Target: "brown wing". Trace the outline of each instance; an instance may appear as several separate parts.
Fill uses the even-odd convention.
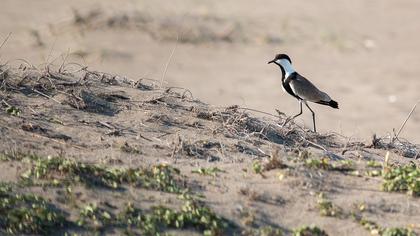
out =
[[[321,91],[314,85],[308,80],[302,76],[298,74],[297,75],[290,79],[290,81],[286,81],[284,82],[289,82],[291,88],[294,93],[301,98],[308,101],[314,102],[318,102],[323,101],[327,102],[331,101],[331,98],[325,93]]]

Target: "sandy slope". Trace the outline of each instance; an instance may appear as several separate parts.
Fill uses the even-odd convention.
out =
[[[129,203],[146,214],[159,205],[177,210],[181,208],[184,195],[179,192],[147,185],[154,178],[171,186],[172,182],[164,182],[167,177],[196,196],[201,195],[201,202],[230,224],[219,234],[224,235],[266,235],[257,231],[265,226],[280,230],[285,235],[291,235],[293,230],[303,225],[315,224],[331,235],[367,235],[376,228],[366,230],[359,219],[372,221],[380,228],[403,227],[419,232],[420,198],[401,193],[382,192],[383,177],[369,173],[381,171],[387,151],[383,149],[385,143],[359,143],[338,134],[315,134],[291,123],[281,128],[279,119],[260,119],[236,107],[218,109],[191,98],[189,93],[182,89],[161,87],[159,81],[144,80],[136,81],[125,77],[89,71],[76,65],[65,65],[60,73],[53,69],[40,71],[23,66],[18,69],[8,65],[0,68],[2,89],[0,93],[1,109],[0,118],[0,175],[2,192],[6,184],[12,186],[11,194],[33,194],[45,198],[52,208],[64,212],[66,223],[60,225],[44,226],[44,232],[53,232],[59,235],[65,232],[90,235],[95,231],[105,235],[119,235],[126,231],[141,236],[145,227],[113,223]],[[126,179],[111,177],[128,169],[155,168],[161,164],[180,169],[180,175],[139,179],[128,183]],[[411,163],[419,166],[419,160],[412,157],[412,153],[403,153],[399,151],[412,149],[418,157],[420,146],[398,146],[398,149],[388,148],[390,153],[387,166],[394,167]],[[319,199],[330,201],[334,207],[334,217],[320,216]],[[173,226],[160,229],[180,235],[197,235],[204,229],[188,227],[173,232]],[[78,225],[81,213],[94,203],[99,214]],[[203,172],[207,168],[218,168],[219,172]],[[8,108],[18,109],[19,113],[5,112]],[[0,227],[0,233],[6,232],[4,222]],[[109,217],[100,218],[106,211]],[[68,169],[68,163],[72,163],[73,169]],[[202,168],[202,174],[195,173]],[[372,167],[372,162],[380,166]],[[38,225],[41,220],[30,225]]]

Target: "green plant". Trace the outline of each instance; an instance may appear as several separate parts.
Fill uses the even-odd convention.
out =
[[[341,209],[336,206],[329,200],[325,198],[324,194],[320,193],[322,194],[319,194],[319,197],[317,202],[319,211],[321,216],[325,216],[334,217],[339,215],[341,211]]]
[[[360,224],[367,230],[373,234],[374,233],[378,234],[380,231],[380,226],[375,222],[370,220],[364,219],[366,218],[361,218],[359,221]]]
[[[254,161],[252,165],[252,167],[253,171],[257,174],[262,174],[263,169],[262,165],[260,161]]]
[[[415,233],[410,230],[406,228],[397,227],[395,228],[386,228],[382,227],[375,222],[367,219],[359,215],[353,215],[353,216],[357,222],[361,225],[373,235],[388,236],[415,236]]]
[[[80,212],[79,218],[77,221],[77,225],[82,226],[93,225],[94,228],[99,228],[105,226],[110,226],[115,225],[115,217],[110,213],[103,209],[99,208],[98,208],[96,204],[89,204],[85,206],[84,206]]]
[[[328,158],[324,158],[320,159],[306,159],[305,162],[305,166],[309,168],[317,169],[321,169],[328,170],[332,169],[332,165],[330,163]]]
[[[328,235],[325,231],[314,225],[310,225],[312,226],[303,226],[298,228],[293,231],[293,235],[296,236],[326,236]]]
[[[120,182],[120,171],[116,169],[110,170],[101,167],[97,165],[86,164],[68,159],[57,157],[52,157],[44,158],[39,157],[30,159],[32,166],[28,171],[22,174],[22,178],[28,183],[34,183],[34,179],[52,180],[51,185],[67,185],[73,182],[81,182],[88,185],[98,185],[102,187],[117,188]]]
[[[353,161],[349,160],[342,160],[337,163],[333,163],[332,165],[332,169],[336,171],[354,171],[355,169],[355,165]]]
[[[252,229],[247,229],[241,233],[243,234],[241,235],[264,236],[281,236],[283,235],[283,231],[281,229],[270,226],[262,226],[264,227],[259,227],[258,229],[250,228]]]
[[[216,177],[218,172],[222,172],[224,171],[216,167],[211,167],[213,168],[200,168],[196,170],[193,170],[192,173],[194,173],[202,175],[207,175]]]
[[[9,106],[5,109],[6,113],[7,113],[13,116],[19,116],[21,114],[21,110],[18,108],[14,106]]]
[[[14,193],[12,187],[4,184],[0,184],[0,228],[4,229],[7,233],[14,234],[47,234],[64,226],[67,222],[62,212],[57,209],[41,197],[31,194],[24,194]]]
[[[374,169],[376,170],[367,170],[366,173],[367,176],[374,177],[381,176],[382,174],[382,170]]]
[[[382,163],[372,160],[371,160],[367,162],[367,166],[373,168],[382,168],[383,164],[382,166]]]
[[[324,158],[318,159],[306,159],[304,165],[309,168],[315,169],[319,169],[335,171],[354,171],[354,163],[350,160],[343,160],[339,162],[331,163],[329,159],[330,158],[325,157]]]
[[[415,233],[408,229],[404,228],[385,228],[381,234],[381,236],[415,236]]]
[[[410,164],[410,165],[394,167],[388,167],[384,168],[383,173],[383,177],[384,181],[382,185],[382,189],[389,192],[393,191],[400,192],[405,192],[410,195],[415,196],[420,196],[420,168],[414,164]]]
[[[152,207],[151,211],[147,212],[143,212],[142,210],[136,208],[131,204],[127,204],[126,209],[117,216],[118,224],[130,226],[135,226],[141,229],[145,235],[156,235],[164,228],[171,228],[184,229],[192,227],[202,231],[204,235],[220,235],[228,225],[227,221],[217,215],[209,208],[203,205],[199,202],[195,200],[186,200],[180,211],[163,206],[158,206]]]
[[[92,164],[87,164],[68,159],[56,157],[43,158],[31,155],[28,159],[32,166],[29,170],[22,175],[23,180],[28,184],[36,184],[34,180],[51,180],[47,184],[56,186],[67,185],[74,183],[80,182],[90,186],[97,186],[114,189],[121,188],[121,184],[131,184],[150,189],[173,193],[180,193],[186,190],[184,182],[181,179],[179,170],[170,166],[161,164],[151,168],[137,169],[111,169]]]
[[[144,179],[143,183],[146,183],[145,186],[154,189],[167,192],[174,193],[180,193],[186,190],[184,181],[175,178],[180,175],[179,169],[170,166],[165,164],[160,164],[152,167],[151,171],[147,170],[140,173],[140,177],[142,173],[146,178],[142,178]]]

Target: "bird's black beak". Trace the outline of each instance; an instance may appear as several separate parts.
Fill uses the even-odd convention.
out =
[[[276,60],[272,60],[267,63],[269,64],[276,62],[274,61]]]

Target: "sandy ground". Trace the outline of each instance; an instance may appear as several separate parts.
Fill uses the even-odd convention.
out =
[[[420,82],[417,75],[420,71],[420,24],[418,13],[420,2],[412,0],[392,1],[369,0],[340,1],[263,1],[208,1],[180,0],[176,1],[48,0],[1,0],[0,37],[5,38],[10,31],[12,36],[0,50],[0,180],[0,196],[13,198],[13,194],[34,194],[44,197],[51,206],[65,212],[66,224],[51,227],[58,236],[64,231],[90,236],[94,231],[102,234],[119,235],[129,229],[141,236],[139,228],[130,229],[126,224],[106,225],[107,220],[114,220],[125,204],[132,203],[143,212],[150,212],[153,206],[162,205],[179,210],[186,196],[153,186],[146,186],[143,179],[131,183],[118,179],[119,190],[99,178],[111,178],[114,168],[124,171],[128,168],[152,168],[160,163],[178,168],[181,174],[172,177],[183,184],[196,196],[202,195],[202,204],[231,224],[224,230],[224,235],[265,235],[259,229],[266,227],[280,230],[284,235],[292,235],[294,228],[315,223],[330,235],[370,235],[376,231],[357,217],[377,223],[379,228],[404,227],[420,234],[420,197],[382,191],[383,177],[377,173],[412,162],[418,170],[420,146],[395,140],[393,148],[378,140],[372,144],[372,133],[384,137],[398,128],[420,96]],[[289,54],[297,70],[311,80],[340,104],[340,111],[313,104],[317,114],[319,135],[308,131],[312,126],[309,112],[283,127],[278,126],[278,120],[229,106],[234,104],[275,114],[276,108],[290,116],[298,111],[298,103],[281,90],[279,69],[266,63],[280,52]],[[49,161],[48,156],[70,161],[76,166],[100,167],[102,171],[64,171],[51,165],[45,168],[45,175],[38,178],[33,172]],[[109,216],[98,226],[92,218],[87,225],[76,225],[79,216],[92,203],[97,204],[99,213],[109,212]],[[420,143],[420,110],[416,110],[399,137]],[[341,213],[330,217],[322,216],[319,204],[321,192]],[[187,227],[177,234],[195,235],[203,232],[201,227]],[[220,172],[205,175],[191,172],[216,167]],[[12,185],[12,190],[4,192],[4,183]],[[4,222],[0,221],[0,234],[5,233]],[[164,232],[172,232],[173,227],[163,227]],[[34,152],[39,159],[26,155]],[[258,164],[265,170],[258,174]],[[352,168],[335,168],[346,164]],[[156,175],[146,180],[153,182]]]
[[[196,97],[210,104],[224,106],[234,104],[257,109],[272,113],[277,108],[289,115],[297,113],[298,103],[281,90],[279,69],[265,63],[279,52],[291,55],[296,69],[339,102],[340,110],[314,105],[318,119],[318,127],[321,132],[332,131],[366,141],[375,133],[384,135],[399,127],[412,107],[419,100],[420,44],[420,22],[418,18],[419,2],[414,0],[392,1],[366,0],[346,1],[265,1],[264,5],[257,1],[246,0],[241,2],[230,0],[221,2],[181,0],[169,4],[164,1],[87,1],[68,1],[46,0],[39,1],[3,0],[0,21],[1,36],[5,38],[8,32],[14,32],[9,41],[1,50],[1,60],[26,59],[37,65],[48,63],[60,64],[67,53],[74,53],[66,60],[86,64],[92,69],[110,71],[133,78],[148,78],[161,79],[164,69],[172,50],[176,47],[164,79],[167,84],[189,88]],[[419,144],[420,115],[418,111],[413,114],[401,136]],[[90,26],[84,27],[74,24],[76,11],[83,17],[96,10],[102,12],[98,18],[94,16]],[[111,26],[103,25],[108,17],[137,14],[143,19],[129,18],[128,23]],[[209,23],[216,37],[212,39],[200,38],[188,41],[208,29]],[[310,113],[306,111],[297,121],[311,128]],[[181,38],[177,44],[177,35]]]
[[[227,224],[223,229],[220,225],[212,235],[293,235],[294,230],[305,225],[317,225],[329,235],[396,235],[384,233],[386,228],[401,227],[420,233],[420,197],[402,193],[382,191],[386,179],[381,174],[403,165],[411,164],[416,165],[418,177],[420,147],[395,141],[392,148],[387,140],[377,140],[373,143],[360,143],[338,134],[318,134],[305,130],[291,122],[283,127],[277,125],[284,120],[257,118],[235,107],[227,109],[215,108],[192,98],[188,92],[174,88],[161,87],[159,81],[143,80],[136,82],[120,76],[115,77],[106,73],[92,72],[75,65],[63,65],[61,74],[53,69],[40,71],[24,67],[17,69],[7,65],[1,67],[0,114],[0,189],[2,220],[0,226],[0,234],[11,231],[20,233],[12,223],[14,218],[26,226],[28,234],[62,235],[66,232],[81,235],[157,235],[146,231],[144,225],[129,224],[126,207],[130,204],[144,216],[160,206],[179,211],[190,198],[201,199],[194,204],[202,204]],[[13,198],[17,194],[34,194],[46,200],[50,209],[58,209],[66,220],[48,224],[47,217],[31,222],[28,217],[13,216],[14,209],[21,209]],[[161,220],[153,224],[161,231],[178,235],[199,235],[212,224],[187,224],[176,232],[174,223],[165,226]],[[155,170],[161,165],[179,169],[179,174],[166,171],[151,176],[142,174],[132,175],[130,179],[119,177],[118,173],[131,173],[143,168]],[[413,191],[420,195],[419,178],[414,176]],[[30,212],[31,207],[25,207],[21,212]],[[34,226],[39,226],[42,230],[34,231]],[[197,215],[193,217],[201,219],[206,216]],[[398,187],[405,182],[395,182]],[[77,69],[78,73],[68,73]],[[37,204],[27,204],[33,208]],[[11,209],[3,210],[11,204]]]

